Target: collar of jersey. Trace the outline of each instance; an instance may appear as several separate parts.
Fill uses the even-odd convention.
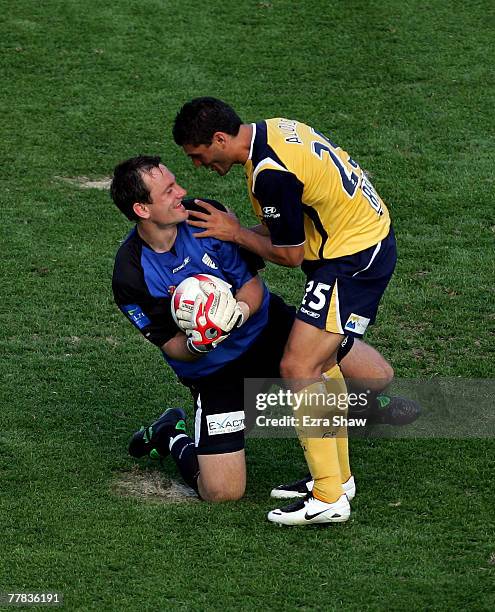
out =
[[[256,138],[256,123],[252,123],[252,136],[251,140],[249,153],[248,156],[248,160],[251,160],[252,158],[253,151],[255,138]]]
[[[138,239],[147,250],[155,256],[160,257],[168,257],[175,260],[179,260],[181,258],[181,254],[175,248],[176,254],[171,251],[167,251],[163,253],[159,253],[154,250],[140,235],[136,228],[136,235]],[[182,232],[183,226],[185,222],[180,222],[177,227],[177,235],[173,246],[177,246],[179,243],[179,234]]]

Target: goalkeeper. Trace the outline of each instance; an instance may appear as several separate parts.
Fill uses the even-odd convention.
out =
[[[245,377],[278,377],[283,348],[294,318],[293,310],[277,296],[271,295],[257,274],[256,259],[247,253],[243,257],[238,246],[215,239],[200,242],[194,239],[195,230],[185,224],[192,202],[183,200],[187,192],[178,185],[173,174],[155,157],[140,156],[121,163],[115,169],[111,189],[112,199],[125,216],[136,224],[118,250],[115,261],[112,285],[115,300],[119,308],[147,340],[160,347],[165,359],[183,384],[191,390],[195,406],[194,440],[187,436],[185,429],[185,413],[179,408],[168,409],[155,423],[134,434],[128,451],[134,456],[164,457],[170,453],[186,483],[197,491],[202,499],[213,501],[236,500],[243,496],[246,482],[244,438],[243,383]],[[202,338],[188,338],[175,324],[170,311],[171,293],[182,280],[197,273],[209,273],[228,282],[237,301],[233,309],[230,300],[214,300],[225,309],[205,313],[213,325],[223,328],[221,342],[207,344],[206,332]],[[231,313],[227,320],[222,320],[227,308]]]
[[[195,430],[194,441],[185,432],[185,413],[179,408],[169,409],[154,423],[134,434],[129,447],[130,455],[164,457],[170,453],[186,483],[196,490],[202,499],[213,501],[237,500],[244,494],[246,480],[244,441],[244,409],[243,378],[280,378],[279,367],[286,341],[294,320],[295,310],[269,291],[257,275],[261,260],[231,243],[211,238],[200,241],[193,238],[197,230],[185,223],[194,202],[183,200],[187,192],[178,185],[173,174],[155,157],[141,157],[126,160],[115,168],[111,189],[112,199],[124,215],[136,224],[120,247],[116,256],[112,285],[116,303],[133,325],[151,342],[161,348],[165,359],[183,384],[191,390],[195,405]],[[207,332],[188,337],[176,327],[170,311],[170,301],[174,288],[184,279],[197,273],[210,273],[228,282],[235,297],[210,300],[212,309],[205,313],[210,323],[221,331],[220,341],[208,342]],[[382,380],[384,387],[389,380],[390,367],[377,352],[363,343],[356,342],[348,356],[344,345],[338,355],[354,369],[360,361],[366,361],[367,377]],[[353,496],[354,481],[347,466],[342,483]]]

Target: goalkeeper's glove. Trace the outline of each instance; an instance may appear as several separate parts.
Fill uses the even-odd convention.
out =
[[[212,293],[220,293],[221,299],[224,295],[226,299],[225,303],[221,301],[215,311],[211,315],[217,325],[225,332],[230,333],[234,327],[240,327],[247,319],[249,315],[249,306],[243,302],[237,302],[230,292],[214,289],[210,283],[206,281],[200,281],[200,287],[204,294],[209,298]]]
[[[181,318],[181,325],[188,335],[187,344],[188,349],[193,353],[202,354],[216,348],[218,344],[227,338],[234,327],[242,325],[249,313],[249,308],[246,304],[237,302],[230,292],[220,291],[211,287],[209,282],[201,282],[200,287],[207,297],[205,302],[203,296],[198,294],[191,314],[179,311],[177,316]]]

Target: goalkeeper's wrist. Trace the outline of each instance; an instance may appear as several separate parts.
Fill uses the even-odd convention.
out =
[[[201,348],[197,347],[193,342],[192,338],[188,337],[186,341],[186,347],[187,349],[192,355],[199,356],[205,355],[212,348],[205,348],[203,344]]]
[[[237,301],[237,306],[240,311],[242,315],[242,319],[241,320],[237,325],[237,327],[239,327],[245,323],[249,317],[250,315],[250,308],[249,306],[246,302],[240,301],[238,303]]]

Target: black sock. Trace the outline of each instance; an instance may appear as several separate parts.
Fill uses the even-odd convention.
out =
[[[188,486],[198,492],[199,465],[195,445],[193,440],[185,434],[180,434],[172,439],[172,445],[170,449],[170,453],[176,464],[182,477]]]

